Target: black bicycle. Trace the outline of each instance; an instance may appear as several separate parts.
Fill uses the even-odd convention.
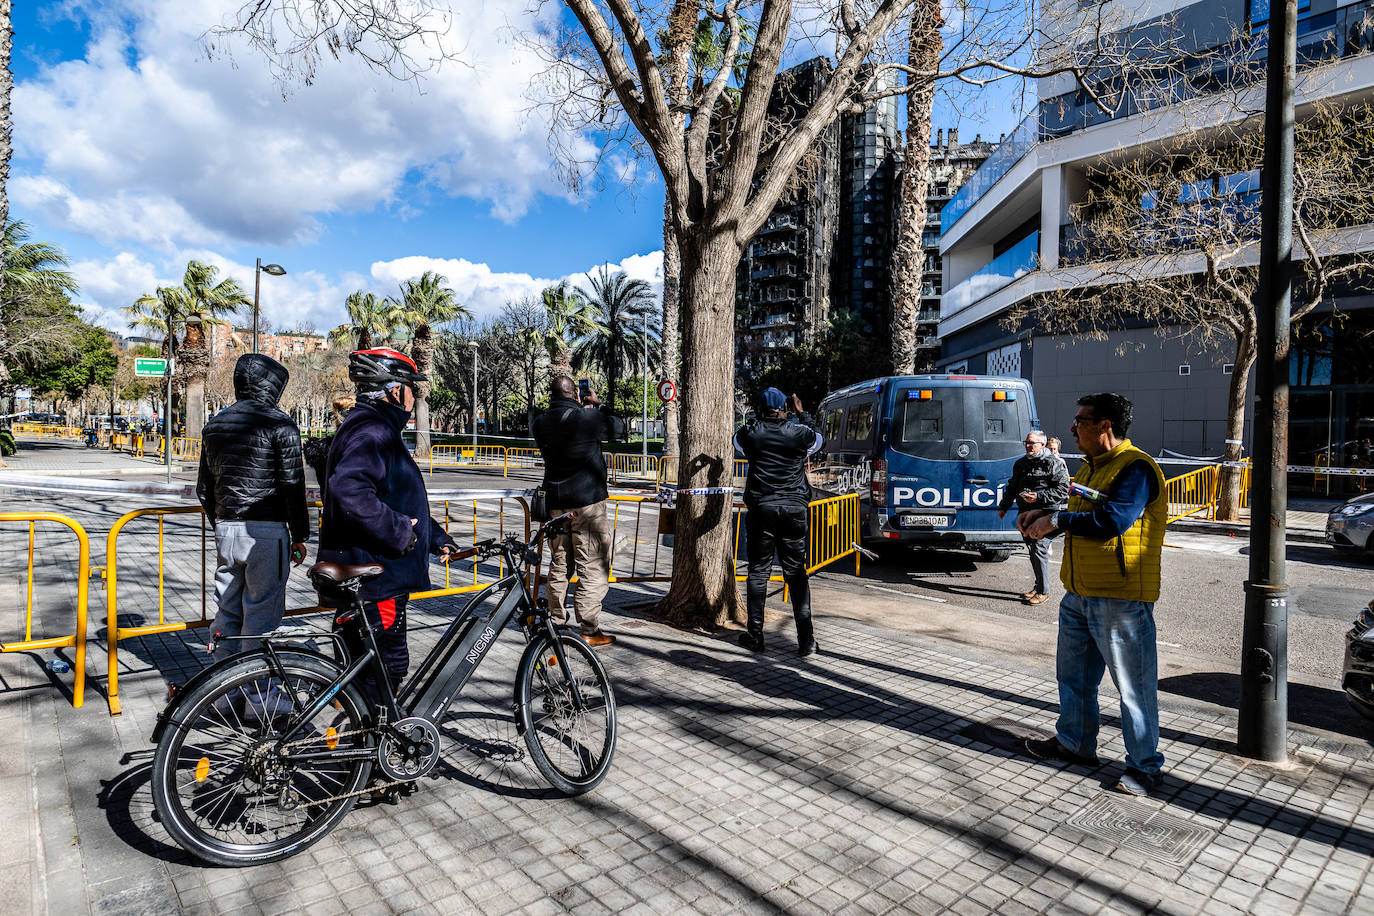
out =
[[[553,624],[543,602],[532,599],[523,571],[539,557],[534,547],[560,520],[556,518],[540,528],[528,545],[513,536],[481,542],[451,559],[503,557],[506,575],[473,596],[415,671],[394,694],[358,596],[361,582],[383,571],[379,565],[351,567],[319,562],[309,570],[323,607],[336,609],[333,631],[297,628],[254,637],[262,646],[206,668],[177,692],[157,721],[151,787],[157,814],[173,839],[191,854],[215,864],[234,866],[263,864],[296,855],[329,833],[364,794],[397,791],[434,770],[440,758],[439,722],[502,632],[514,620],[528,641],[518,666],[515,687],[516,721],[537,770],[555,789],[572,796],[592,790],[606,776],[615,750],[617,720],[613,691],[603,665],[585,641]],[[334,659],[301,642],[322,637],[334,643]],[[369,672],[380,698],[369,700],[363,686]]]

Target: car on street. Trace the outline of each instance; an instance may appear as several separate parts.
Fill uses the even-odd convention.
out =
[[[1374,720],[1374,601],[1359,614],[1346,636],[1346,647],[1342,679],[1342,687],[1355,710],[1367,718]]]
[[[1347,550],[1369,551],[1374,545],[1371,541],[1371,533],[1374,533],[1374,492],[1353,497],[1330,511],[1326,526],[1326,541],[1335,548]]]

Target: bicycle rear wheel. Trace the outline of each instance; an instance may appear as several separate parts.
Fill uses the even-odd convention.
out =
[[[254,865],[280,860],[300,852],[326,835],[353,806],[371,771],[371,760],[318,759],[301,762],[283,761],[273,750],[287,721],[308,708],[333,682],[340,669],[324,656],[288,650],[278,652],[286,679],[275,677],[265,656],[253,655],[224,662],[217,673],[182,699],[176,719],[162,734],[154,759],[150,785],[159,819],[175,841],[193,855],[214,864],[230,866]],[[363,697],[351,685],[338,691],[330,702],[292,738],[292,752],[321,752],[374,746]]]
[[[601,661],[584,641],[570,636],[559,636],[567,666],[558,665],[548,637],[539,637],[526,648],[517,672],[517,720],[536,768],[553,787],[568,795],[585,794],[599,784],[609,770],[616,744],[617,717],[612,687]],[[570,683],[575,679],[582,699],[581,706],[575,702]]]

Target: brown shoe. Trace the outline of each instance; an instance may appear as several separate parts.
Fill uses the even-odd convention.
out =
[[[588,635],[583,637],[584,641],[591,647],[600,647],[612,645],[617,641],[615,636],[602,633]]]
[[[1044,603],[1049,599],[1049,594],[1035,594],[1026,600],[1027,605],[1038,605]]]
[[[1020,595],[1022,601],[1028,601],[1036,595],[1037,593],[1034,589]]]

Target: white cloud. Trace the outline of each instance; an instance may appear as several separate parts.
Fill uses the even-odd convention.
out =
[[[94,16],[84,58],[47,65],[14,89],[15,134],[19,155],[13,187],[17,204],[55,224],[100,238],[172,248],[224,244],[229,241],[287,244],[316,238],[323,215],[397,204],[406,178],[418,176],[441,193],[489,200],[495,217],[516,220],[538,194],[567,195],[549,169],[548,125],[531,112],[525,92],[542,64],[512,37],[511,25],[546,29],[558,14],[552,9],[529,13],[526,0],[454,2],[451,33],[462,45],[463,64],[445,63],[416,86],[372,73],[355,57],[323,61],[313,85],[292,87],[285,98],[257,53],[239,47],[237,60],[207,59],[200,41],[206,27],[231,18],[240,0],[132,0],[120,14],[103,14],[72,3],[77,14]]]
[[[556,278],[537,278],[527,273],[493,272],[487,264],[470,262],[465,259],[442,259],[419,256],[412,256],[393,260],[375,262],[371,269],[374,289],[390,292],[402,281],[416,277],[427,270],[435,271],[447,278],[449,287],[455,290],[460,302],[470,309],[478,320],[495,317],[507,301],[528,297],[537,297],[546,287],[564,282],[572,286],[587,286],[589,274],[595,272],[602,264],[591,265],[588,270]],[[630,255],[618,262],[604,262],[612,271],[623,270],[630,278],[646,280],[655,298],[662,298],[662,250],[640,255]]]

